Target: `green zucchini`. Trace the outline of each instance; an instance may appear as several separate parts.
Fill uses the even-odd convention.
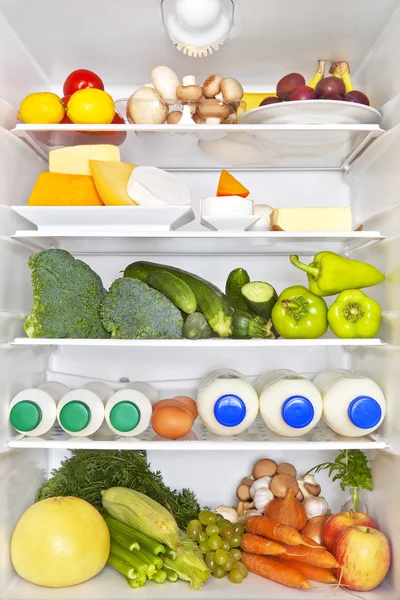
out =
[[[204,315],[198,312],[194,312],[188,316],[185,322],[183,330],[183,334],[185,338],[192,339],[207,339],[212,337],[212,331]]]
[[[247,303],[250,310],[257,315],[265,319],[269,319],[271,316],[271,311],[277,300],[278,296],[273,286],[265,282],[257,281],[255,282],[248,283],[241,288],[242,295]]]
[[[239,309],[247,311],[248,307],[245,298],[242,296],[241,291],[243,287],[250,282],[250,278],[247,272],[242,268],[235,268],[229,275],[226,282],[226,290],[225,288],[226,295],[231,305],[235,310]]]
[[[229,337],[232,333],[232,319],[233,311],[226,297],[219,288],[207,281],[197,276],[182,270],[173,267],[142,261],[137,261],[129,265],[124,272],[124,277],[139,279],[145,282],[149,273],[156,271],[164,271],[172,273],[187,284],[192,291],[196,299],[198,310],[204,315],[212,330],[219,336],[224,338]]]
[[[236,310],[233,317],[233,332],[232,337],[242,339],[260,338],[267,339],[276,339],[275,331],[273,329],[273,325],[271,320],[266,320],[259,316],[255,316],[248,312],[240,310]]]
[[[164,270],[157,271],[151,272],[146,276],[146,283],[153,288],[157,290],[167,297],[174,305],[182,311],[188,314],[194,313],[197,307],[197,303],[194,294],[188,285],[183,280],[171,273]]]

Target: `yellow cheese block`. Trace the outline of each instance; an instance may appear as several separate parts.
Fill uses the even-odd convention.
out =
[[[316,231],[329,232],[327,231],[347,232],[352,230],[352,222],[351,209],[347,207],[311,208],[279,208],[274,210],[270,215],[271,228],[277,228],[285,231],[296,232],[307,231],[305,232]]]
[[[120,154],[119,147],[111,144],[100,144],[96,145],[84,145],[67,147],[51,150],[49,153],[49,172],[58,173],[82,175],[91,175],[89,160],[116,161],[120,161]]]
[[[90,167],[97,190],[101,198],[105,205],[122,205],[137,206],[137,203],[132,200],[128,195],[127,190],[127,184],[133,170],[137,165],[130,164],[123,162],[119,162],[95,160],[90,160]]]
[[[94,182],[93,177],[85,175],[70,175],[44,172],[40,174],[34,187],[27,204],[31,206],[103,206],[103,203],[98,193]]]

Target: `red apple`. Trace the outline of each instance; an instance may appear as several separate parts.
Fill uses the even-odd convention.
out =
[[[340,583],[348,589],[358,591],[370,591],[378,587],[385,577],[389,569],[391,561],[391,554],[390,543],[384,534],[375,529],[362,526],[351,526],[345,528],[336,538],[333,549],[333,555],[342,567]]]
[[[379,529],[378,526],[372,518],[368,515],[363,513],[352,511],[348,511],[335,514],[329,517],[325,524],[323,531],[323,544],[330,553],[332,551],[335,539],[340,532],[346,527],[353,526],[364,526]]]

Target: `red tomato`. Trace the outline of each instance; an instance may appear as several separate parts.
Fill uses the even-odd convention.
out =
[[[66,107],[68,103],[70,98],[71,98],[72,94],[71,94],[64,96],[61,100],[64,106],[65,107]]]
[[[69,74],[64,83],[63,90],[64,96],[70,95],[79,90],[87,88],[94,88],[104,90],[104,85],[102,81],[98,75],[91,71],[86,69],[78,69]]]
[[[99,144],[111,144],[119,146],[123,144],[127,136],[127,132],[125,131],[117,132],[113,131],[107,132],[102,131],[91,134],[97,138],[92,142]],[[120,117],[118,113],[116,113],[111,124],[125,124],[125,121]]]

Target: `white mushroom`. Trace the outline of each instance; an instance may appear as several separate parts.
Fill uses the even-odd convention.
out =
[[[230,113],[230,107],[215,99],[208,99],[200,102],[197,112],[198,115],[208,123],[219,123],[228,117]],[[214,121],[210,121],[211,118]]]
[[[221,100],[228,104],[233,104],[231,105],[237,106],[243,98],[244,92],[242,85],[236,79],[232,78],[226,78],[222,80],[220,85],[221,91],[216,97]]]
[[[168,108],[164,100],[157,90],[150,87],[142,87],[135,91],[129,99],[127,107],[127,116],[134,124],[160,124],[164,123],[168,115]]]
[[[206,78],[203,84],[203,88],[204,94],[206,98],[213,98],[221,92],[221,83],[224,79],[221,75],[213,74]]]
[[[203,96],[203,89],[201,85],[196,84],[194,76],[185,76],[182,81],[182,85],[178,86],[176,90],[176,95],[179,101],[180,101],[184,104],[188,104],[193,115],[196,112],[199,102]]]
[[[176,93],[177,88],[180,84],[179,78],[173,70],[166,66],[157,66],[152,69],[151,74],[152,81],[156,90],[160,93],[167,105],[175,104],[177,100]]]

